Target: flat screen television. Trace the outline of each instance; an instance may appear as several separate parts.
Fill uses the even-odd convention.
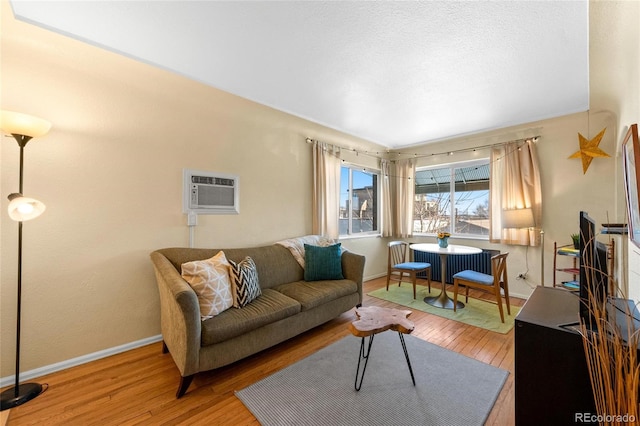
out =
[[[603,308],[603,315],[606,307],[608,292],[607,253],[607,246],[601,242],[596,241],[595,221],[590,217],[587,212],[580,211],[580,240],[579,244],[580,256],[580,288],[579,292],[580,300],[580,317],[587,327],[595,326],[595,319],[592,311],[589,306],[595,301]]]

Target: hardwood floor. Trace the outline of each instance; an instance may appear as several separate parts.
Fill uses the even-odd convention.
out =
[[[24,405],[11,410],[8,425],[173,425],[177,424],[260,425],[257,421],[234,395],[234,391],[245,387],[289,365],[350,334],[346,325],[355,318],[354,312],[347,312],[339,317],[302,335],[227,367],[197,375],[185,396],[179,400],[174,399],[180,377],[170,355],[161,353],[160,342],[39,378],[38,383],[49,383],[48,391]],[[514,330],[505,335],[485,330],[414,310],[410,317],[417,327],[412,335],[511,372],[486,423],[486,425],[514,425]],[[364,295],[364,305],[399,307],[392,303]],[[365,282],[365,293],[384,286],[385,278]],[[525,302],[521,299],[511,298],[512,306],[520,306]]]

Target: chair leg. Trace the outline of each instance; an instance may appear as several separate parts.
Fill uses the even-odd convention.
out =
[[[387,292],[389,290],[389,286],[390,282],[391,272],[389,271],[387,275],[386,288]]]
[[[176,396],[177,399],[181,398],[186,392],[192,381],[195,375],[193,373],[192,375],[181,377],[180,382],[180,383]]]
[[[427,272],[428,286],[429,294],[431,291],[431,269],[429,268]]]
[[[502,299],[500,293],[500,287],[497,287],[494,292],[498,306],[500,314],[501,322],[504,323],[504,315],[502,303]]]
[[[454,286],[453,290],[454,294],[453,303],[453,311],[456,312],[457,308],[457,302],[459,286],[457,279],[454,279]]]
[[[510,301],[509,297],[508,286],[504,286],[506,287],[503,287],[505,300],[507,308],[507,311],[508,315],[511,315],[510,310]]]
[[[416,298],[416,294],[417,274],[414,272],[410,274],[412,279],[413,291],[413,295],[414,301]]]

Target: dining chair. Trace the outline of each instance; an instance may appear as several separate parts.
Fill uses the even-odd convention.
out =
[[[417,275],[425,271],[428,284],[429,293],[431,290],[431,263],[406,261],[406,257],[408,249],[409,243],[402,241],[393,241],[388,243],[388,268],[386,288],[388,292],[390,281],[398,281],[398,286],[400,286],[405,274],[410,278],[413,286],[413,296],[416,300],[416,287]]]
[[[507,265],[507,259],[508,253],[502,253],[491,257],[491,275],[486,274],[471,270],[464,270],[453,275],[454,281],[454,285],[453,289],[454,295],[454,313],[456,310],[459,286],[465,286],[466,290],[466,297],[465,301],[468,302],[469,287],[493,293],[495,295],[500,314],[501,321],[504,323],[504,317],[501,294],[503,290],[508,313],[510,316],[510,305],[508,288]]]

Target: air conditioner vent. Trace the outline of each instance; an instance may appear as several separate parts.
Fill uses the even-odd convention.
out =
[[[183,178],[183,213],[194,212],[198,214],[239,214],[239,178],[238,176],[212,172],[184,169]]]

